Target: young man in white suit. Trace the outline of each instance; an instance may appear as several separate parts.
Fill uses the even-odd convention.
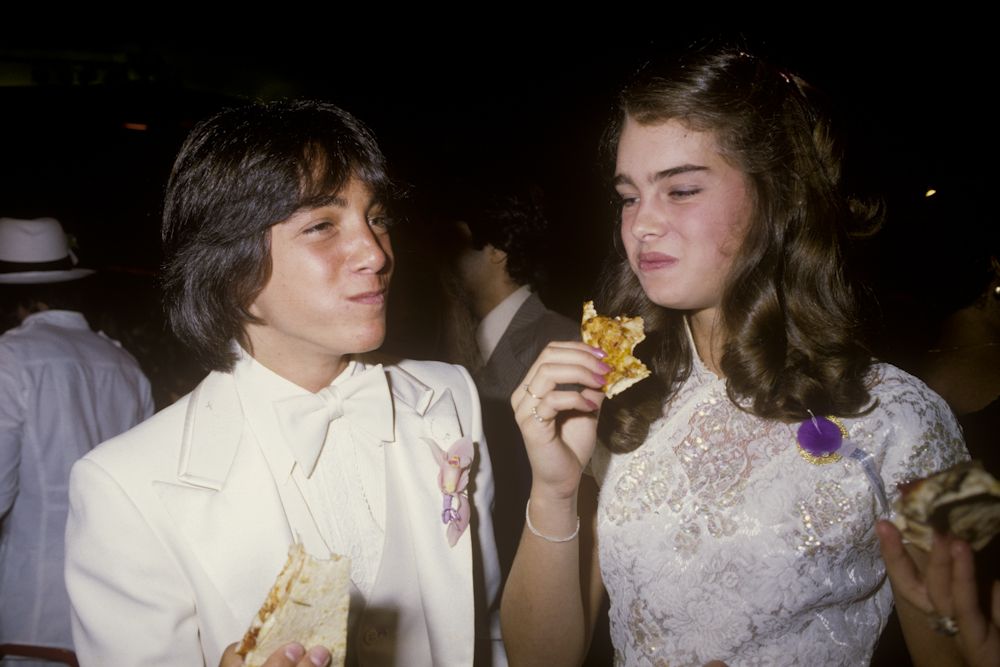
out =
[[[491,525],[492,479],[474,384],[462,368],[429,362],[400,362],[363,355],[381,345],[385,332],[385,305],[393,261],[385,205],[390,191],[383,160],[372,136],[355,118],[330,104],[289,102],[229,109],[197,125],[181,149],[168,186],[164,211],[165,293],[173,328],[213,370],[193,393],[135,429],[100,446],[73,468],[66,579],[74,611],[74,636],[81,665],[239,665],[230,644],[241,638],[284,562],[289,545],[296,539],[318,557],[334,552],[351,556],[352,597],[348,662],[364,665],[455,665],[504,663],[502,644],[486,613],[497,593],[499,577]],[[467,488],[443,488],[438,476],[450,462],[463,467],[469,458],[441,456],[461,450],[463,437],[471,438],[475,449]],[[329,659],[325,649],[290,645],[270,658],[268,665],[322,665]]]

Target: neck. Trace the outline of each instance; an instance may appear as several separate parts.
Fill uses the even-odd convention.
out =
[[[487,282],[472,294],[472,308],[476,317],[481,320],[505,299],[521,286],[515,283],[505,274],[503,278]]]
[[[717,308],[711,308],[693,312],[688,315],[688,319],[697,354],[706,367],[721,378],[726,377],[721,369],[720,364],[724,349],[725,338],[719,320],[720,314]]]
[[[346,367],[351,355],[334,355],[315,353],[300,349],[290,349],[284,346],[268,345],[251,334],[251,345],[249,351],[256,361],[280,376],[309,391],[314,393],[328,386]]]
[[[17,307],[17,312],[16,314],[19,322],[23,322],[30,315],[41,312],[48,311],[49,307],[46,303],[39,301],[34,301],[27,307],[20,304]]]

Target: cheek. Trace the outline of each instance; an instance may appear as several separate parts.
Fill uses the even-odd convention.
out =
[[[745,206],[730,206],[720,210],[715,217],[716,223],[706,230],[704,237],[704,248],[711,248],[711,253],[717,261],[728,267],[741,248],[749,223],[749,215]]]
[[[619,247],[622,248],[630,263],[634,266],[634,258],[637,251],[638,243],[631,231],[631,225],[629,221],[623,219],[620,222],[614,239]]]
[[[394,254],[390,236],[387,232],[380,240],[380,245],[386,257],[386,263],[385,272],[390,275],[394,267]]]
[[[732,225],[720,231],[718,238],[718,255],[724,263],[727,273],[735,258],[740,251],[745,237],[747,225],[741,221],[739,224]]]
[[[474,266],[473,259],[469,251],[463,251],[458,257],[456,263],[456,267],[459,275],[462,280],[468,281],[474,275],[473,266]]]

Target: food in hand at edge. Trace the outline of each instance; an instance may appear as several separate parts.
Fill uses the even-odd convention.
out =
[[[930,551],[934,531],[951,534],[967,542],[976,550],[981,549],[1000,531],[1000,483],[977,462],[967,462],[924,479],[913,481],[901,486],[901,495],[894,506],[897,513],[893,521],[905,538],[925,551]]]
[[[275,650],[290,642],[297,642],[306,647],[325,646],[332,654],[331,665],[343,665],[346,657],[346,641],[350,588],[349,558],[335,556],[329,559],[318,559],[308,554],[300,543],[290,546],[287,560],[236,652],[242,656],[246,667],[260,667]]]
[[[593,305],[593,301],[588,301],[584,304],[581,328],[583,342],[589,345],[599,347],[608,355],[602,360],[614,369],[607,374],[603,390],[608,398],[615,396],[634,384],[650,375],[648,368],[638,359],[632,355],[635,346],[645,338],[643,318],[618,316],[613,318],[598,315]]]

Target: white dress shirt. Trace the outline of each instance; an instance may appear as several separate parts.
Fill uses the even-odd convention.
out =
[[[274,405],[281,400],[311,392],[274,373],[243,351],[233,371],[237,389],[249,424],[277,479],[286,479],[290,473],[302,491],[316,524],[332,553],[349,557],[351,562],[352,600],[353,622],[373,589],[382,558],[385,520],[385,459],[383,443],[366,441],[365,432],[352,428],[349,419],[340,418],[331,422],[324,445],[312,475],[307,476],[298,464],[275,415]],[[331,384],[335,387],[364,367],[352,361]],[[330,554],[313,554],[324,559]]]
[[[476,335],[477,343],[483,363],[488,362],[491,355],[519,309],[533,292],[525,285],[520,287],[509,295],[489,312],[482,320],[477,328]]]
[[[63,577],[63,544],[68,502],[67,494],[69,473],[72,464],[99,443],[125,431],[151,415],[154,410],[149,384],[135,360],[113,340],[92,331],[79,312],[51,310],[29,315],[21,325],[0,337],[0,554],[0,642],[36,644],[72,649],[70,610]]]

